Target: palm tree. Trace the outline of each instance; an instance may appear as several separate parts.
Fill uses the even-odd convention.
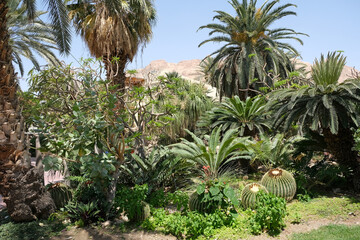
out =
[[[328,54],[326,58],[322,55],[320,60],[315,60],[311,73],[314,84],[297,88],[281,89],[270,94],[270,106],[275,110],[274,121],[274,126],[278,128],[282,126],[285,130],[290,128],[295,122],[299,127],[300,131],[308,129],[318,132],[322,135],[326,144],[326,150],[333,154],[337,161],[355,171],[354,176],[354,183],[357,190],[360,190],[360,170],[356,152],[352,149],[354,145],[354,137],[351,129],[360,127],[360,115],[357,108],[360,104],[360,79],[349,79],[340,84],[338,80],[345,64],[346,58],[339,53],[334,52]]]
[[[220,127],[224,133],[225,132],[230,129],[239,128],[239,136],[255,136],[260,133],[260,134],[264,134],[264,129],[268,129],[269,125],[266,119],[266,112],[265,110],[266,102],[263,96],[257,96],[253,98],[248,98],[244,101],[241,101],[237,95],[232,98],[226,98],[219,107],[215,107],[211,110],[204,114],[202,118],[198,121],[198,127],[214,129],[212,128]]]
[[[33,64],[36,69],[40,71],[40,66],[33,52],[35,52],[46,60],[49,64],[54,65],[60,64],[60,62],[52,50],[57,50],[55,39],[51,25],[45,23],[38,18],[47,12],[37,11],[35,14],[37,18],[30,22],[29,21],[26,15],[26,6],[20,4],[20,0],[14,0],[9,3],[9,11],[8,28],[10,36],[10,42],[13,52],[13,62],[18,65],[21,75],[23,75],[24,71],[22,57],[28,58]]]
[[[13,220],[18,221],[28,221],[40,218],[46,218],[54,209],[54,204],[49,195],[45,193],[41,178],[41,176],[36,169],[30,166],[28,159],[29,159],[25,146],[26,138],[25,140],[23,121],[21,113],[21,108],[17,94],[18,89],[18,85],[12,62],[12,50],[10,40],[8,25],[8,0],[0,0],[0,105],[0,118],[1,122],[0,135],[0,192],[8,208],[8,212]],[[61,0],[48,0],[49,10],[52,21],[56,41],[62,53],[69,53],[70,41],[69,26],[66,13],[66,9]],[[35,19],[36,9],[34,0],[27,0],[23,2],[30,20]]]
[[[152,0],[131,0],[124,1],[114,0],[112,6],[107,6],[106,1],[96,0],[77,0],[75,3],[67,5],[70,10],[69,16],[72,20],[77,31],[83,38],[87,44],[92,55],[98,58],[102,58],[106,67],[108,79],[112,79],[113,83],[118,85],[120,89],[124,89],[125,85],[125,70],[126,64],[134,58],[139,48],[149,42],[152,35],[152,27],[155,22],[155,10],[153,6]]]
[[[293,4],[286,4],[274,8],[278,0],[266,1],[260,8],[256,8],[257,0],[243,0],[241,5],[238,0],[231,0],[230,3],[236,12],[236,17],[222,11],[214,11],[218,14],[213,17],[221,23],[213,23],[202,26],[198,29],[209,29],[212,37],[200,43],[199,47],[209,42],[224,43],[222,47],[209,56],[214,56],[213,67],[219,64],[211,81],[212,85],[216,87],[221,97],[224,95],[228,97],[235,95],[239,95],[243,101],[250,95],[249,91],[253,91],[252,95],[261,87],[266,86],[271,88],[273,79],[277,77],[286,78],[289,72],[293,71],[293,66],[288,54],[284,51],[289,51],[297,56],[299,55],[295,48],[289,44],[281,41],[291,39],[295,40],[302,44],[304,43],[295,35],[306,35],[287,28],[281,28],[271,29],[270,26],[277,20],[289,15],[296,15],[295,12],[287,10],[290,7],[297,7]],[[212,36],[217,33],[221,35]]]

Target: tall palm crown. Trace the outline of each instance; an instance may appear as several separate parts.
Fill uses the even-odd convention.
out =
[[[199,46],[209,42],[213,42],[224,43],[224,46],[211,54],[214,58],[214,64],[220,64],[212,80],[212,85],[216,87],[220,93],[220,97],[223,95],[230,97],[234,95],[241,95],[243,100],[247,98],[250,89],[257,89],[263,86],[272,86],[272,78],[269,74],[270,71],[273,76],[277,76],[285,78],[289,72],[293,70],[293,65],[290,60],[289,55],[284,50],[299,56],[298,52],[290,44],[280,41],[286,39],[292,39],[298,41],[301,45],[304,42],[295,35],[306,35],[287,28],[281,28],[271,29],[270,26],[278,20],[286,16],[296,15],[295,12],[286,10],[290,7],[297,7],[293,4],[287,4],[276,7],[274,6],[280,1],[276,0],[270,2],[266,1],[260,8],[256,8],[257,0],[244,0],[240,4],[238,0],[231,0],[230,3],[236,12],[235,17],[223,11],[214,11],[218,14],[214,16],[214,20],[220,21],[220,23],[214,23],[202,26],[198,29],[210,29],[209,37],[215,34],[221,34],[201,42]]]
[[[24,72],[22,57],[28,58],[33,64],[36,69],[40,70],[39,62],[33,52],[35,52],[45,59],[48,63],[53,65],[60,64],[60,62],[52,50],[57,50],[56,43],[52,27],[50,24],[45,23],[38,18],[47,12],[39,11],[35,12],[36,18],[32,21],[30,23],[26,14],[26,6],[21,4],[20,5],[20,0],[14,0],[9,3],[9,14],[8,25],[10,37],[10,42],[13,52],[13,62],[18,65],[22,76]]]
[[[326,58],[323,54],[319,60],[315,60],[311,73],[313,81],[313,85],[297,88],[281,89],[270,94],[270,105],[275,112],[274,119],[275,117],[274,126],[289,129],[292,124],[297,124],[301,130],[311,130],[320,133],[323,137],[326,144],[326,150],[332,153],[339,162],[351,168],[355,171],[356,179],[356,188],[360,191],[360,167],[357,161],[357,154],[352,148],[354,144],[354,138],[351,129],[360,127],[360,115],[357,108],[360,104],[360,79],[349,79],[339,84],[338,80],[345,64],[346,58],[339,53],[334,52],[328,54]]]
[[[70,11],[69,15],[72,20],[77,31],[84,39],[87,44],[92,55],[98,58],[102,57],[107,68],[108,78],[111,78],[115,84],[120,84],[121,89],[124,87],[125,75],[124,69],[128,61],[132,61],[140,46],[143,46],[150,41],[152,34],[152,27],[155,22],[155,11],[152,0],[128,0],[124,1],[114,0],[110,1],[94,0],[78,0],[74,3],[67,5]],[[113,5],[109,6],[108,2],[112,2]]]

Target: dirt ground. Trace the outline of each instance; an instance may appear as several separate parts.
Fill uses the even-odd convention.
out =
[[[160,233],[148,232],[137,230],[132,231],[127,233],[121,233],[111,232],[110,230],[89,228],[81,229],[75,227],[68,230],[62,231],[61,235],[51,238],[51,240],[86,240],[90,239],[97,240],[175,240],[176,237],[169,235],[164,235]],[[346,219],[328,219],[312,220],[298,224],[288,224],[286,228],[279,236],[275,237],[271,237],[266,234],[255,236],[250,237],[249,240],[264,240],[268,239],[287,240],[294,233],[302,233],[311,231],[330,224],[358,225],[360,225],[360,215],[358,216],[350,216]]]

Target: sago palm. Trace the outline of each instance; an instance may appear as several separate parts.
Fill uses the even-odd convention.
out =
[[[231,129],[228,131],[221,137],[221,128],[216,128],[212,131],[210,136],[206,136],[206,141],[204,141],[192,133],[188,131],[193,139],[193,142],[183,139],[181,143],[171,145],[173,148],[172,152],[181,157],[197,164],[206,169],[205,173],[207,177],[214,179],[219,177],[226,169],[222,168],[228,163],[240,159],[250,159],[245,143],[245,139],[240,138],[236,138],[238,129]]]
[[[68,4],[69,15],[72,20],[77,31],[83,38],[87,45],[91,54],[97,58],[102,58],[106,67],[108,79],[112,80],[114,84],[118,84],[120,89],[124,89],[125,85],[125,70],[126,64],[134,58],[139,48],[149,42],[152,36],[152,27],[155,22],[155,11],[152,0],[124,0],[126,1],[114,0],[107,1],[99,0],[76,0]],[[108,2],[112,2],[109,6]]]
[[[8,21],[9,17],[8,13],[9,9],[7,4],[13,1],[5,0],[0,0],[0,107],[0,119],[1,123],[0,134],[0,192],[7,206],[8,213],[14,221],[29,221],[41,218],[47,218],[54,209],[54,204],[49,194],[46,194],[39,171],[30,166],[30,159],[25,146],[25,131],[21,112],[21,108],[17,94],[18,88],[18,84],[12,63],[13,57],[9,34]],[[47,0],[48,5],[56,42],[59,48],[62,53],[68,53],[70,48],[70,42],[69,25],[67,20],[66,9],[61,0]],[[36,9],[35,0],[22,1],[26,8],[26,11],[30,20],[35,19]]]
[[[315,60],[311,73],[312,77],[314,83],[310,86],[306,86],[299,88],[294,88],[284,89],[276,91],[269,96],[271,100],[270,105],[275,111],[275,116],[274,126],[289,129],[292,124],[298,124],[301,132],[309,128],[322,134],[326,143],[327,151],[331,152],[339,162],[358,172],[355,175],[360,175],[357,157],[357,153],[352,150],[354,143],[352,128],[358,128],[360,123],[360,115],[357,108],[360,104],[360,79],[349,79],[341,83],[337,82],[347,59],[339,53],[334,52],[328,54],[326,57],[322,55],[320,60]],[[356,176],[356,187],[360,189],[360,181],[359,176]]]
[[[281,40],[294,40],[302,44],[302,40],[297,37],[297,35],[306,35],[287,28],[278,28],[272,29],[270,26],[280,19],[287,16],[296,15],[294,11],[287,10],[291,7],[297,6],[289,3],[284,5],[276,6],[279,1],[275,0],[271,1],[267,1],[257,9],[257,0],[243,0],[241,4],[238,0],[231,0],[230,3],[236,12],[235,17],[223,11],[214,11],[218,14],[214,16],[214,20],[218,20],[221,23],[212,23],[201,27],[198,29],[209,29],[211,38],[201,42],[199,46],[211,42],[225,44],[220,48],[209,56],[214,56],[213,67],[218,66],[211,81],[212,85],[218,89],[220,97],[224,95],[228,97],[235,95],[239,95],[244,100],[250,94],[254,95],[259,88],[265,86],[272,86],[272,80],[274,76],[284,78],[294,69],[286,50],[293,54],[299,55],[295,48],[288,43]],[[256,91],[250,93],[251,89]]]
[[[220,127],[224,133],[225,132],[230,129],[239,128],[239,136],[253,136],[264,133],[264,130],[268,129],[269,125],[266,116],[267,114],[265,110],[266,102],[263,96],[257,96],[253,98],[248,97],[245,101],[241,101],[237,95],[232,98],[226,98],[224,102],[222,102],[220,106],[216,107],[209,111],[205,113],[198,123],[198,126],[203,128],[207,127],[211,129],[218,127]]]
[[[8,26],[10,37],[10,42],[13,52],[13,62],[18,65],[21,75],[23,75],[24,71],[22,57],[29,59],[37,70],[40,70],[40,66],[38,61],[34,52],[39,55],[52,65],[60,64],[60,62],[53,51],[57,50],[55,38],[52,27],[38,18],[47,12],[37,11],[35,14],[37,18],[29,22],[26,12],[26,6],[21,4],[20,5],[20,0],[13,0],[9,5],[9,13]]]

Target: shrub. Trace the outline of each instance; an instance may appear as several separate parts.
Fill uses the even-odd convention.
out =
[[[226,209],[230,206],[239,204],[234,191],[229,185],[223,182],[216,180],[209,180],[198,185],[197,190],[190,198],[189,203],[190,210],[194,211],[195,210],[201,213],[209,213],[213,212],[218,208]]]
[[[99,220],[99,216],[100,210],[98,210],[95,203],[93,202],[85,204],[80,202],[79,203],[75,202],[69,202],[65,207],[65,209],[68,213],[68,215],[70,218],[77,226],[82,227],[98,221]]]
[[[270,235],[276,235],[280,233],[282,229],[286,226],[284,222],[284,219],[286,215],[286,201],[282,198],[277,197],[272,194],[268,194],[263,192],[258,193],[257,203],[255,209],[256,212],[250,218],[251,233],[255,234],[259,234],[265,230],[267,230]]]
[[[114,207],[118,207],[120,212],[124,211],[130,221],[134,222],[138,222],[142,221],[149,216],[149,208],[148,204],[144,202],[146,198],[146,194],[148,190],[148,186],[146,184],[141,186],[137,185],[134,188],[122,187],[118,189],[116,194]]]

